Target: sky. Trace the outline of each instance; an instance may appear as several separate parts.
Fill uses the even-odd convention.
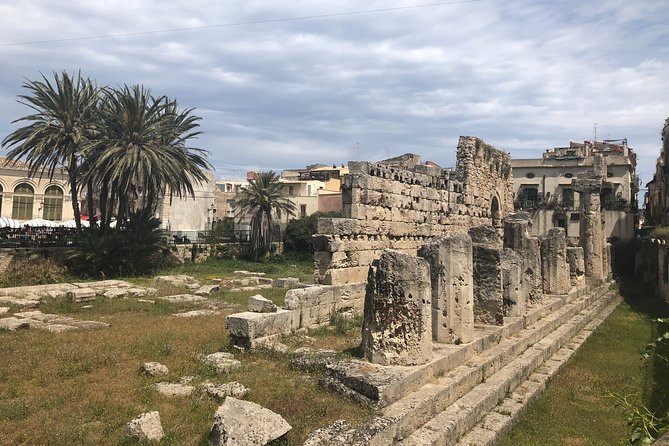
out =
[[[434,2],[415,0],[356,1],[179,0],[107,1],[73,0],[26,0],[0,3],[0,140],[17,127],[12,121],[30,112],[16,101],[24,81],[53,76],[53,71],[80,71],[101,85],[143,84],[156,95],[167,95],[202,118],[200,138],[191,144],[207,150],[217,178],[242,178],[247,170],[298,168],[314,163],[341,164],[355,159],[375,161],[412,151],[445,167],[453,167],[459,135],[475,135],[518,158],[537,158],[547,149],[596,137],[600,140],[626,138],[638,155],[638,169],[643,184],[651,180],[661,145],[660,131],[669,113],[669,2],[662,0],[569,0],[553,1],[507,0],[475,0]]]

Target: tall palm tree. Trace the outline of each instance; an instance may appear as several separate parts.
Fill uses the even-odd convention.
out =
[[[120,220],[125,218],[133,207],[154,211],[160,198],[194,196],[193,182],[201,183],[206,180],[205,171],[211,167],[206,158],[207,151],[186,146],[188,140],[198,136],[199,118],[192,114],[192,109],[180,110],[176,102],[165,97],[153,98],[149,89],[136,85],[107,92],[101,112],[101,127],[103,133],[96,151],[92,155],[90,177],[92,184],[99,188],[103,225],[107,224],[114,209]]]
[[[51,179],[56,171],[62,168],[67,172],[70,185],[73,211],[78,231],[81,232],[80,212],[78,200],[80,166],[95,130],[100,92],[94,82],[87,78],[82,77],[80,72],[75,76],[63,71],[60,76],[55,71],[53,84],[42,74],[42,80],[24,82],[23,86],[29,93],[20,96],[18,101],[32,109],[34,113],[13,121],[31,123],[14,131],[3,140],[2,147],[11,147],[8,153],[8,160],[26,159],[30,167],[30,175],[45,174]]]
[[[239,202],[239,219],[251,213],[251,256],[256,260],[268,253],[271,247],[273,235],[272,230],[272,219],[274,214],[281,219],[281,213],[285,212],[289,215],[295,215],[295,204],[285,197],[283,184],[279,182],[279,176],[273,171],[259,173],[255,179],[250,180],[247,188],[242,190]]]

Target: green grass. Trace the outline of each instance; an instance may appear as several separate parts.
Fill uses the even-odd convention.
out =
[[[669,314],[669,307],[653,297],[651,289],[625,284],[619,289],[625,300],[583,345],[570,362],[552,381],[541,398],[530,405],[514,427],[500,442],[501,446],[530,445],[625,445],[629,436],[626,412],[607,396],[610,392],[623,395],[634,394],[637,401],[660,413],[666,413],[669,408],[669,367],[656,361],[643,368],[640,354],[645,345],[657,337],[658,328],[669,329],[653,322],[652,318],[665,317]]]
[[[355,425],[369,418],[369,411],[331,393],[317,385],[318,374],[299,371],[290,367],[287,357],[266,351],[248,353],[233,351],[242,362],[242,369],[225,376],[215,376],[196,359],[198,355],[228,349],[229,339],[223,323],[226,314],[193,318],[173,318],[168,314],[190,307],[170,303],[142,304],[133,299],[97,299],[90,310],[64,300],[53,300],[41,305],[40,310],[90,320],[101,320],[112,325],[106,329],[74,331],[56,334],[35,330],[15,332],[0,332],[0,436],[0,444],[99,445],[127,445],[135,443],[124,438],[125,424],[144,411],[159,410],[166,437],[160,444],[173,445],[206,445],[217,404],[196,393],[190,397],[168,398],[161,396],[147,386],[158,381],[176,382],[181,376],[196,375],[195,384],[207,379],[219,383],[237,380],[252,390],[248,399],[281,414],[293,427],[282,444],[301,444],[309,433],[338,419],[347,419]],[[158,361],[168,366],[170,373],[167,377],[153,378],[139,375],[139,365],[147,361]]]

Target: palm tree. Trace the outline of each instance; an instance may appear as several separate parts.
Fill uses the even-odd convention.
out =
[[[251,223],[251,255],[255,261],[267,254],[270,250],[273,236],[272,231],[272,220],[274,213],[279,219],[284,211],[289,215],[294,215],[296,205],[284,196],[284,186],[279,181],[279,176],[273,171],[259,173],[256,178],[249,181],[249,185],[242,191],[238,210],[240,220],[244,215],[252,214]]]
[[[80,212],[78,201],[80,164],[95,132],[96,121],[100,91],[92,80],[82,77],[80,72],[75,76],[63,71],[60,77],[55,71],[53,84],[42,74],[42,80],[24,82],[23,86],[30,93],[19,96],[19,102],[33,109],[34,113],[13,121],[31,123],[16,130],[7,136],[2,143],[2,147],[12,147],[7,156],[11,160],[25,159],[30,167],[30,175],[34,175],[38,172],[42,175],[47,174],[51,180],[57,169],[63,169],[67,172],[71,190],[72,204],[77,230],[81,232]]]
[[[199,118],[192,114],[192,109],[180,110],[176,102],[164,96],[157,98],[152,97],[150,91],[141,86],[136,85],[132,87],[125,86],[121,89],[109,91],[105,98],[101,114],[101,128],[103,133],[96,151],[92,155],[89,177],[92,184],[100,190],[100,200],[103,226],[108,224],[114,209],[120,221],[128,216],[133,207],[155,211],[159,199],[167,196],[172,197],[194,196],[193,182],[201,183],[206,180],[205,171],[211,167],[206,158],[206,151],[186,146],[187,141],[198,136]]]

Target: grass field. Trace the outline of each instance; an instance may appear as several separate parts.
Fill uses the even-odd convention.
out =
[[[242,369],[225,376],[216,376],[198,361],[197,355],[228,350],[229,337],[224,327],[225,314],[192,318],[174,318],[170,314],[195,307],[158,301],[154,304],[139,302],[135,299],[113,300],[98,298],[90,309],[62,300],[49,300],[40,306],[40,310],[88,320],[99,320],[111,324],[110,328],[54,334],[37,330],[0,333],[0,445],[110,445],[133,444],[124,438],[124,429],[127,422],[145,411],[159,410],[167,438],[160,444],[179,445],[205,445],[218,404],[197,394],[187,397],[170,398],[161,396],[147,386],[159,381],[177,382],[181,376],[195,375],[195,385],[206,379],[216,383],[239,381],[252,391],[247,398],[282,415],[294,427],[281,444],[301,444],[308,433],[337,419],[346,419],[355,424],[369,418],[369,411],[337,397],[317,385],[318,374],[302,372],[291,368],[286,357],[265,351],[246,353],[235,350],[234,355],[243,362]],[[253,264],[229,261],[209,261],[162,273],[192,274],[201,279],[211,276],[226,277],[236,269],[261,270],[271,277],[292,275],[306,279],[305,272],[314,268],[306,262],[281,264]],[[324,329],[314,332],[312,337],[297,337],[289,342],[294,346],[339,347],[343,350],[359,343],[360,327],[342,326],[340,331]],[[139,374],[139,365],[147,361],[157,361],[169,366],[170,376],[150,379]],[[244,305],[250,292],[232,293],[227,291],[215,294],[213,299]],[[261,290],[263,295],[278,303],[283,300],[285,290]],[[132,279],[141,283],[147,279]]]
[[[638,404],[642,403],[660,415],[669,411],[669,366],[656,359],[643,368],[640,356],[644,346],[656,338],[659,330],[667,331],[669,327],[653,322],[653,318],[669,316],[669,307],[652,297],[652,290],[643,287],[626,285],[621,287],[621,294],[626,299],[592,335],[569,363],[549,385],[541,398],[529,406],[528,410],[500,444],[501,446],[534,445],[576,446],[625,445],[629,437],[627,422],[628,411],[616,405],[614,400],[608,396],[610,392],[622,395],[633,395],[631,399]]]

